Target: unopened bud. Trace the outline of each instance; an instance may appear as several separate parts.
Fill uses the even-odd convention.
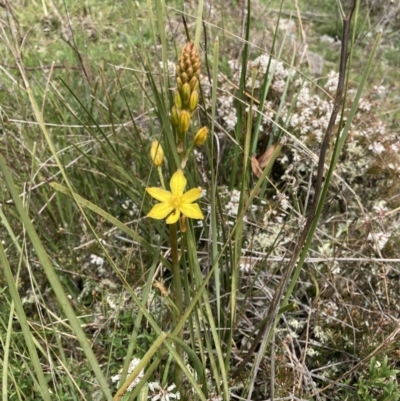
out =
[[[174,100],[175,105],[178,109],[182,109],[183,103],[182,104],[182,99],[180,94],[178,90],[177,92],[176,90]]]
[[[171,122],[174,126],[178,126],[180,113],[180,111],[175,105],[172,107],[171,114]]]
[[[209,130],[207,126],[206,128],[205,126],[201,128],[200,128],[196,134],[194,138],[194,142],[195,146],[200,146],[206,141]]]
[[[198,104],[199,96],[197,91],[193,91],[190,96],[189,105],[189,110],[192,112],[196,109]]]
[[[200,62],[198,62],[192,65],[193,69],[194,73],[193,71],[194,76],[199,77],[200,73],[200,64],[201,66]]]
[[[183,105],[187,106],[188,105],[191,94],[191,89],[189,83],[184,83],[181,89],[181,94]]]
[[[199,79],[198,81],[197,77],[192,77],[192,78],[189,83],[192,91],[197,90],[198,90],[199,86]]]
[[[183,72],[185,73],[181,73],[180,77],[181,77],[182,82],[185,83],[189,81],[189,79],[187,73]]]
[[[186,133],[188,131],[190,124],[190,114],[188,111],[184,110],[182,110],[179,117],[178,129],[179,131],[182,135]]]
[[[157,141],[153,141],[151,146],[150,153],[151,159],[155,166],[157,167],[161,166],[164,160],[164,153],[160,143]]]

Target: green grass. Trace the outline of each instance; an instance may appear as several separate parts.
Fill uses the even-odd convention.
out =
[[[303,400],[349,400],[356,396],[379,400],[397,396],[398,384],[392,370],[398,363],[396,319],[400,297],[398,286],[399,202],[400,185],[397,178],[400,164],[396,133],[398,126],[398,39],[394,11],[360,4],[350,60],[341,130],[337,119],[327,151],[323,193],[316,205],[316,218],[297,259],[290,262],[315,196],[317,163],[335,91],[325,87],[331,71],[338,71],[341,44],[321,42],[321,35],[342,38],[342,21],[336,1],[293,2],[265,1],[251,2],[249,21],[241,2],[211,2],[203,5],[204,28],[196,17],[199,4],[151,2],[67,1],[16,1],[6,13],[1,30],[2,84],[0,94],[0,221],[0,271],[2,400],[96,400],[139,399],[148,390],[151,399],[157,393],[149,383],[156,382],[165,389],[175,383],[183,399],[263,399],[294,396]],[[189,157],[184,170],[189,189],[200,186],[205,194],[198,202],[205,218],[201,224],[188,218],[186,234],[177,227],[177,242],[165,222],[144,217],[155,204],[144,188],[160,186],[159,173],[150,161],[150,142],[160,140],[166,157],[161,173],[167,186],[182,159],[176,147],[177,129],[169,122],[177,80],[161,68],[164,60],[175,64],[186,41],[182,10],[193,41],[200,28],[201,88],[200,106],[193,115],[184,146],[189,147],[195,132],[204,125],[211,129],[206,144]],[[241,61],[246,53],[250,62],[271,51],[278,61],[265,66],[270,79],[261,72],[265,58],[255,70]],[[307,51],[324,58],[321,72],[312,74]],[[256,338],[263,342],[236,376],[235,372]],[[139,373],[134,392],[123,392],[125,377],[131,380]],[[127,370],[133,356],[142,362],[132,373]],[[262,116],[257,115],[263,92],[266,96]],[[230,69],[235,59],[243,73]],[[119,387],[110,378],[121,375]],[[269,328],[260,339],[257,335],[263,327]],[[182,285],[182,303],[176,293]]]

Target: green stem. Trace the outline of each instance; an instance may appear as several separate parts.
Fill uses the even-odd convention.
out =
[[[159,165],[157,169],[159,176],[162,188],[166,190],[165,185],[163,177],[161,165],[160,167]]]
[[[181,318],[183,307],[182,288],[181,281],[180,266],[178,250],[177,233],[177,224],[169,224],[170,236],[171,250],[172,262],[172,266],[173,284],[175,295],[175,303],[177,310],[174,310],[174,325],[176,326]],[[181,392],[182,372],[177,362],[175,365],[175,383],[179,391]],[[182,348],[176,344],[176,349],[177,353],[180,358],[182,357]],[[183,327],[176,336],[183,340]]]

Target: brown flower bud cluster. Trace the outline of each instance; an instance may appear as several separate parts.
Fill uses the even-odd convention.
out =
[[[197,107],[199,98],[199,79],[201,63],[198,51],[193,42],[188,42],[181,52],[176,69],[177,90],[174,99],[174,105],[171,111],[171,118],[172,124],[176,126],[180,136],[185,135],[189,128],[191,116]]]

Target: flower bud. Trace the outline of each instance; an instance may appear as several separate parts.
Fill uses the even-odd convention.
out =
[[[180,113],[180,109],[177,108],[175,104],[172,108],[171,113],[171,122],[174,126],[178,126]]]
[[[199,77],[200,73],[200,65],[202,65],[198,62],[192,65],[192,66],[194,73],[193,71],[194,76]]]
[[[201,128],[200,128],[196,134],[194,138],[194,142],[195,146],[200,146],[206,141],[209,130],[207,126],[206,128],[205,126]]]
[[[201,63],[200,58],[198,51],[193,42],[188,42],[184,48],[183,48],[178,61],[178,66],[176,76],[181,78],[184,83],[189,82],[194,75],[199,77]],[[183,74],[187,75],[185,78]]]
[[[189,102],[191,94],[191,89],[189,83],[184,83],[181,89],[181,96],[183,104],[183,105],[187,106]]]
[[[180,76],[183,83],[185,83],[189,81],[189,79],[187,73],[185,73],[185,72],[180,75]]]
[[[180,62],[179,66],[180,72],[181,73],[185,72],[186,70],[186,66],[184,62]]]
[[[179,109],[182,109],[183,103],[182,104],[182,99],[180,94],[179,91],[176,91],[175,93],[174,102],[175,106]]]
[[[153,141],[151,146],[150,153],[151,159],[154,165],[157,167],[161,166],[164,160],[164,153],[160,143],[157,141]]]
[[[190,124],[190,114],[188,111],[184,110],[182,110],[179,117],[178,129],[179,131],[182,135],[186,133],[188,131]]]
[[[189,111],[192,112],[196,109],[198,104],[199,96],[197,91],[193,91],[190,96],[189,105]]]
[[[192,78],[189,83],[192,91],[200,89],[199,88],[199,80],[195,76],[193,77]]]

